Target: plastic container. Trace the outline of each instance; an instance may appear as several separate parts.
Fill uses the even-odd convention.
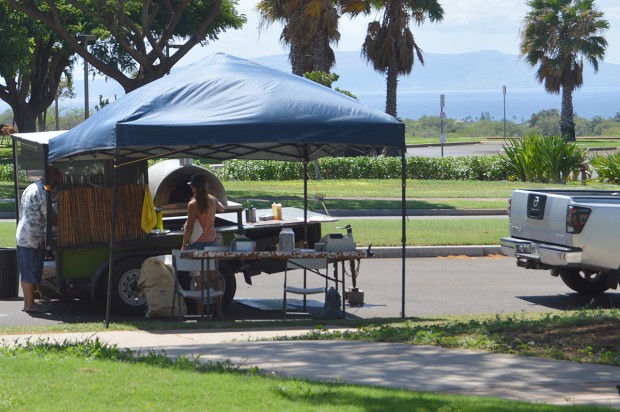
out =
[[[249,207],[251,208],[246,209],[246,222],[248,223],[252,223],[256,222],[256,209],[252,206]]]
[[[292,228],[282,228],[279,234],[279,250],[293,250],[295,246],[295,235]]]
[[[17,262],[16,249],[12,248],[0,248],[0,298],[14,298],[18,296],[19,288],[19,275]]]

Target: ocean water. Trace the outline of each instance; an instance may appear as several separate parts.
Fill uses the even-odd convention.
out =
[[[479,119],[482,112],[488,112],[494,120],[502,120],[504,115],[504,98],[501,88],[497,90],[464,90],[432,91],[399,91],[397,103],[398,117],[405,119],[417,119],[423,116],[438,116],[440,112],[440,95],[445,94],[445,105],[444,110],[448,118],[462,120],[469,117],[474,120]],[[526,120],[539,111],[549,109],[560,109],[561,96],[545,93],[542,87],[534,89],[508,89],[505,98],[506,119],[519,123]],[[588,119],[598,116],[609,118],[620,112],[620,87],[599,88],[595,87],[585,87],[573,92],[573,102],[575,114]],[[385,111],[385,92],[352,91],[362,103],[382,111]],[[101,86],[95,83],[91,95],[91,107],[98,103],[97,95],[116,96],[100,90],[95,86]],[[61,102],[61,107],[83,107],[83,97],[79,96],[72,100]],[[9,110],[9,106],[0,100],[0,113]],[[123,95],[121,89],[117,96]]]
[[[445,105],[444,110],[446,117],[459,120],[469,117],[475,120],[480,118],[482,112],[488,112],[494,120],[502,120],[504,116],[504,97],[501,88],[497,90],[451,90],[443,92],[439,91],[399,91],[397,99],[398,117],[405,119],[417,119],[423,116],[438,116],[440,112],[440,95],[445,94]],[[561,96],[545,93],[541,85],[541,89],[508,89],[505,96],[505,107],[506,119],[518,122],[527,120],[534,114],[542,110],[553,109],[561,110]],[[620,87],[600,88],[593,87],[589,88],[585,87],[573,92],[573,104],[575,114],[588,119],[598,116],[606,118],[614,117],[620,110]],[[385,111],[385,92],[353,92],[363,103],[379,110]]]

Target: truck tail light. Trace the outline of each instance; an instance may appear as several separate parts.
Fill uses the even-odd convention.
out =
[[[591,209],[585,207],[575,206],[568,206],[567,210],[566,225],[566,232],[573,234],[579,234],[584,227],[591,213]]]
[[[508,198],[507,206],[508,212],[509,215],[511,211],[511,209],[512,197]]]

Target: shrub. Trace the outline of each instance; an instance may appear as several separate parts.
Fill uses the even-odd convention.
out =
[[[13,181],[14,177],[14,169],[13,164],[0,164],[0,180],[7,181]]]
[[[620,152],[616,152],[603,155],[595,155],[590,159],[590,163],[596,170],[598,176],[597,180],[606,183],[620,184]]]
[[[430,158],[426,157],[406,157],[406,165],[407,177],[415,179],[460,180],[505,180],[509,174],[509,167],[505,160],[498,156],[465,156],[461,157]],[[318,162],[321,176],[326,179],[401,179],[401,159],[397,157],[380,157],[329,157],[321,158]],[[223,166],[213,171],[222,180],[297,180],[303,178],[302,164],[295,162],[240,160],[223,161]],[[308,163],[308,175],[314,176],[314,163]]]
[[[586,149],[580,147],[574,142],[568,142],[564,137],[556,136],[528,135],[522,138],[508,138],[508,144],[504,144],[504,150],[505,154],[501,155],[509,166],[512,176],[518,180],[530,182],[541,182],[545,183],[552,182],[560,183],[565,182],[570,173],[579,170],[580,166],[586,159]]]

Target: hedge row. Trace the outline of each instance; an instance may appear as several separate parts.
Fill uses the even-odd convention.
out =
[[[14,174],[14,169],[12,164],[0,164],[0,180],[5,181],[13,181],[14,177],[13,172]]]
[[[406,157],[407,177],[411,179],[436,180],[506,180],[509,175],[509,169],[506,161],[497,156],[471,156],[438,158],[418,157]],[[326,157],[318,160],[321,177],[325,179],[401,179],[401,159],[396,157],[356,157],[340,158]],[[230,160],[223,162],[223,167],[213,167],[212,165],[202,164],[214,172],[222,180],[250,181],[285,180],[299,180],[303,178],[303,171],[302,164],[298,162],[247,160]],[[0,180],[13,181],[13,165],[0,165]],[[308,165],[309,176],[315,176],[315,163],[311,161]]]
[[[419,157],[410,157],[406,158],[407,177],[411,179],[438,180],[506,180],[510,174],[508,164],[498,155],[493,156],[470,156],[437,158]],[[318,160],[320,173],[323,179],[401,179],[401,159],[396,157],[356,157],[340,158],[326,157]],[[300,180],[303,176],[302,164],[298,162],[242,160],[224,161],[222,167],[216,168],[206,165],[222,180],[253,181],[280,180]],[[315,167],[313,161],[308,166],[309,176],[315,176]]]

